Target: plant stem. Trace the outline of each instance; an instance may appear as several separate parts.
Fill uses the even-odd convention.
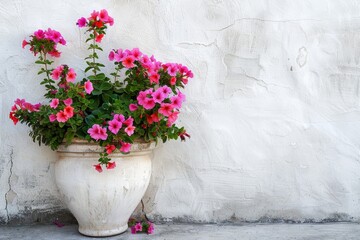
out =
[[[92,54],[93,58],[93,71],[95,77],[96,75],[95,60],[95,43],[96,45],[95,40],[95,36],[96,32],[94,31],[93,46],[93,56]]]

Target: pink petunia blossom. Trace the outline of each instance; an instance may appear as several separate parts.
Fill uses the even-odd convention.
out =
[[[104,34],[98,34],[100,35],[96,35],[95,40],[97,43],[101,43],[102,39],[104,36]]]
[[[182,98],[178,96],[174,96],[170,98],[172,104],[174,108],[179,108],[177,109],[181,108],[182,102]]]
[[[24,39],[22,43],[22,48],[26,48],[24,47],[30,43],[28,42]]]
[[[115,57],[115,55],[114,51],[110,51],[109,56],[108,54],[108,59],[111,61],[113,61]]]
[[[177,95],[181,100],[183,103],[186,99],[186,95],[184,94],[180,91],[178,91]]]
[[[122,123],[125,124],[127,126],[133,125],[134,119],[131,117],[130,117],[125,121]]]
[[[108,16],[108,18],[107,22],[108,22],[110,26],[113,26],[114,22],[114,19],[112,17]]]
[[[109,126],[109,130],[114,134],[116,135],[121,128],[122,126],[122,122],[119,121],[115,119],[112,120],[108,122]]]
[[[141,223],[137,223],[135,226],[135,229],[138,233],[138,231],[142,231],[142,224]]]
[[[136,234],[136,231],[135,226],[132,226],[131,228],[131,232],[132,234]]]
[[[159,90],[158,88],[158,90],[151,94],[151,96],[152,96],[155,103],[162,103],[163,101],[166,97],[167,96],[163,93],[162,89]]]
[[[52,79],[57,80],[58,80],[61,75],[63,71],[64,67],[65,66],[61,65],[59,66],[53,70],[51,75]]]
[[[45,38],[45,32],[42,30],[40,29],[34,32],[34,36],[38,39],[42,39]]]
[[[138,96],[137,97],[138,104],[142,106],[145,102],[145,101],[147,98],[147,93],[144,91],[140,91]]]
[[[97,18],[99,14],[99,12],[94,10],[93,9],[93,13],[92,11],[90,18],[89,16],[88,20],[94,20],[94,22]]]
[[[111,154],[116,148],[115,145],[108,145],[104,148],[106,148],[106,152],[107,154]]]
[[[87,132],[88,132],[93,139],[98,140],[106,140],[108,136],[106,132],[106,128],[102,128],[100,125],[96,124],[94,124],[91,129],[90,127]]]
[[[169,89],[169,87],[165,85],[166,86],[163,86],[158,89],[158,91],[162,91],[165,95],[166,98],[171,92],[172,91],[170,87]],[[162,90],[159,90],[160,89]]]
[[[127,136],[129,136],[133,135],[135,128],[134,126],[130,125],[126,127],[124,131],[129,135]]]
[[[134,57],[130,55],[131,56],[126,56],[122,61],[123,66],[129,69],[134,67],[135,65],[134,63],[135,59]]]
[[[54,122],[57,118],[55,114],[50,114],[49,117],[50,122]]]
[[[148,222],[149,226],[147,232],[149,234],[153,234],[154,232],[154,224],[152,222]]]
[[[176,76],[178,69],[176,65],[175,64],[171,64],[167,69],[168,74],[171,76]]]
[[[74,70],[75,69],[70,68],[67,74],[66,75],[66,81],[69,82],[74,82],[76,78],[76,74]]]
[[[162,104],[161,105],[161,106],[158,111],[160,113],[163,115],[168,117],[171,114],[173,109],[173,105],[168,103],[164,103]]]
[[[153,73],[155,74],[151,74],[149,77],[150,83],[152,84],[153,83],[158,84],[159,83],[160,75],[157,73]]]
[[[144,103],[143,106],[145,109],[150,110],[154,108],[155,107],[155,103],[154,99],[148,98],[146,98]]]
[[[171,127],[170,126],[174,124],[178,117],[179,112],[175,111],[176,112],[171,113],[168,118],[167,125],[167,126]]]
[[[86,26],[87,22],[86,18],[82,17],[79,19],[78,19],[77,23],[78,27],[80,27],[81,28]]]
[[[67,98],[69,99],[63,100],[63,101],[66,106],[68,106],[72,105],[73,101],[71,98]]]
[[[115,119],[120,122],[122,123],[126,120],[125,119],[124,115],[120,114],[115,114],[113,118],[114,119]]]
[[[93,90],[94,89],[91,81],[89,79],[86,83],[85,81],[84,88],[85,86],[85,91],[87,94],[91,94],[91,93]]]
[[[176,79],[177,81],[176,77],[171,77],[170,81],[170,85],[172,85],[172,86],[176,84]]]
[[[100,20],[106,22],[108,21],[108,16],[109,18],[107,10],[103,9],[102,9],[99,14],[99,16],[98,14]]]
[[[116,163],[114,162],[109,162],[106,164],[106,168],[109,169],[114,169],[116,167]]]
[[[130,143],[122,142],[121,145],[120,151],[124,153],[125,153],[129,152],[131,148],[131,144]]]
[[[154,113],[151,115],[147,115],[146,118],[148,123],[151,124],[154,122],[159,122],[160,120],[158,113]]]
[[[67,116],[69,118],[73,117],[74,113],[74,111],[73,113],[74,108],[70,106],[66,106],[64,109],[64,112]]]
[[[66,122],[69,118],[67,114],[63,111],[61,111],[57,113],[56,116],[56,120],[59,122]]]
[[[132,112],[137,110],[138,109],[138,105],[134,104],[130,104],[129,106],[129,110]]]
[[[100,173],[103,171],[101,165],[102,164],[97,164],[92,166],[94,166],[96,168],[94,169]]]
[[[142,54],[138,48],[134,48],[131,50],[131,55],[136,59],[134,60],[139,60]]]
[[[49,104],[51,108],[56,109],[59,103],[59,99],[55,98],[53,99],[52,100],[50,104]]]

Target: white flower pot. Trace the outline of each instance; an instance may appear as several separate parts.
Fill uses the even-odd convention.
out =
[[[110,236],[120,234],[127,230],[128,226],[127,224],[128,220],[143,196],[149,184],[151,173],[151,155],[152,151],[155,147],[155,143],[136,143],[132,145],[130,154],[122,154],[118,152],[113,152],[110,156],[112,160],[116,162],[116,168],[108,170],[103,168],[103,172],[99,173],[94,169],[93,165],[96,164],[99,157],[99,152],[104,152],[102,147],[79,140],[75,140],[70,146],[61,145],[58,150],[59,157],[55,165],[55,172],[56,182],[65,203],[77,220],[79,225],[79,232],[84,235],[91,236]]]

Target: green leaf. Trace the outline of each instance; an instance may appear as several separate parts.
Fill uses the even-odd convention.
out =
[[[108,90],[112,88],[112,84],[108,82],[103,82],[100,87],[101,90]]]
[[[101,95],[102,94],[102,90],[94,89],[96,90],[93,90],[91,94],[94,95]]]

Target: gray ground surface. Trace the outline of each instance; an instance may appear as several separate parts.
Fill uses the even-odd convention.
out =
[[[109,240],[118,239],[128,240],[133,239],[173,239],[177,240],[192,239],[238,239],[245,240],[252,239],[257,240],[262,239],[271,240],[306,239],[325,240],[342,239],[351,240],[353,239],[360,240],[360,224],[352,223],[334,223],[330,224],[252,224],[239,226],[229,225],[179,225],[155,225],[155,234],[149,235],[139,234],[133,235],[128,231],[121,235],[105,238]],[[35,239],[39,240],[46,239],[76,240],[81,239],[103,239],[101,238],[91,238],[80,235],[77,231],[77,226],[73,225],[65,226],[60,228],[54,225],[36,225],[32,226],[14,226],[10,227],[0,226],[0,239],[27,239],[31,240]]]

